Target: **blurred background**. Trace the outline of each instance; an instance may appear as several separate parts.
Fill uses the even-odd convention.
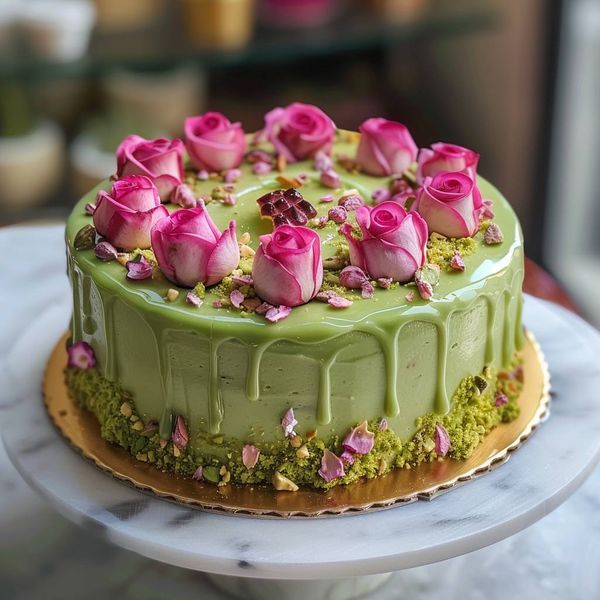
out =
[[[259,128],[266,110],[296,100],[319,104],[341,127],[353,129],[369,116],[384,116],[407,124],[420,147],[447,140],[481,152],[480,172],[502,190],[518,212],[525,232],[528,255],[553,273],[567,288],[588,318],[600,324],[600,312],[589,286],[600,286],[600,189],[594,171],[600,163],[600,121],[597,116],[600,93],[600,2],[591,0],[0,0],[0,226],[24,221],[65,218],[76,199],[97,182],[115,172],[114,149],[125,135],[134,132],[146,137],[180,135],[184,117],[214,109],[242,122],[247,132]]]

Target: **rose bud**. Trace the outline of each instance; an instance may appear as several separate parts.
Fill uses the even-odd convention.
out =
[[[265,115],[265,133],[279,154],[284,156],[289,163],[295,162],[315,156],[319,150],[329,155],[333,143],[335,132],[335,126],[332,120],[316,106],[300,103],[293,103],[285,108],[275,108]]]
[[[193,287],[200,282],[208,286],[218,283],[238,266],[240,258],[239,247],[236,238],[236,223],[232,220],[227,229],[221,234],[203,205],[196,208],[179,210],[162,219],[153,227],[151,235],[153,249],[160,269],[168,279],[181,286]]]
[[[361,136],[356,155],[356,161],[360,169],[367,174],[381,177],[396,174],[400,174],[407,170],[416,159],[418,149],[411,135],[406,127],[400,123],[382,118],[369,118],[359,128]]]
[[[417,197],[412,209],[418,211],[428,224],[429,231],[438,233],[447,237],[460,238],[474,235],[479,227],[479,211],[483,205],[481,195],[478,188],[473,179],[464,173],[454,172],[443,172],[438,174],[432,179],[428,178],[418,192]]]
[[[273,305],[282,305],[292,307],[309,302],[319,291],[323,278],[323,270],[319,235],[308,227],[299,226],[281,225],[272,234],[260,236],[260,245],[254,257],[252,276],[255,289],[260,298]]]
[[[161,203],[158,190],[148,177],[136,175],[130,175],[114,182],[110,193],[103,190],[99,191],[96,200],[96,209],[93,216],[93,222],[98,234],[104,237],[114,246],[122,250],[128,251],[138,248],[149,248],[151,243],[150,234],[153,225],[162,218],[168,215],[168,211]]]
[[[356,212],[357,221],[362,233],[362,239],[357,239],[352,232],[352,228],[348,223],[339,229],[348,238],[351,264],[360,268],[372,279],[387,278],[403,283],[412,280],[417,269],[425,263],[428,234],[427,223],[416,213],[407,211],[397,203],[388,200],[375,207],[362,206]]]
[[[216,112],[209,112],[204,115],[186,118],[184,127],[186,148],[192,162],[197,169],[206,169],[210,171],[220,171],[233,169],[239,166],[246,150],[246,143],[244,131],[239,122],[231,123],[223,114]]]
[[[431,148],[420,148],[418,156],[418,165],[416,177],[419,184],[423,184],[426,177],[433,177],[441,172],[462,172],[469,176],[474,180],[476,179],[476,174],[479,157],[479,154],[469,149],[453,144],[439,142],[431,145]]]
[[[163,139],[146,140],[138,135],[130,135],[123,140],[116,151],[117,163],[117,177],[122,178],[129,175],[143,175],[147,177],[154,183],[158,190],[162,201],[167,201],[176,187],[182,183],[184,177],[183,158],[183,143],[178,139],[171,140]]]

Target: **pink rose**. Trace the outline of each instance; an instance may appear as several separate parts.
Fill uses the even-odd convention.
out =
[[[400,123],[382,118],[370,118],[363,122],[359,128],[361,136],[356,155],[356,161],[362,171],[371,175],[380,177],[403,173],[416,159],[418,149],[411,135],[406,127]]]
[[[361,268],[373,279],[389,278],[402,283],[412,280],[417,269],[425,264],[428,235],[427,224],[417,213],[406,211],[400,204],[389,200],[374,207],[364,206],[357,208],[356,216],[362,235],[362,239],[358,239],[352,235],[352,228],[348,223],[340,229],[349,242],[351,264]]]
[[[158,189],[162,201],[168,200],[178,185],[182,183],[184,177],[183,158],[183,143],[178,139],[171,140],[163,139],[146,140],[138,135],[130,135],[123,140],[116,151],[117,163],[117,174],[119,178],[129,175],[144,175],[151,179]]]
[[[443,171],[450,172],[463,172],[475,180],[479,156],[479,154],[469,149],[457,145],[441,142],[432,144],[431,149],[422,147],[419,151],[418,158],[417,180],[419,184],[423,183],[426,177],[433,177],[437,174]]]
[[[233,220],[222,234],[212,220],[205,207],[201,207],[179,210],[160,220],[151,231],[152,245],[159,266],[164,275],[170,280],[181,286],[192,287],[200,282],[209,286],[218,283],[238,266],[240,258],[238,244],[236,238],[236,224]]]
[[[231,123],[223,114],[216,112],[208,112],[201,116],[186,118],[184,127],[186,147],[191,160],[195,167],[200,170],[205,169],[209,171],[221,171],[234,168],[239,166],[246,150],[246,141],[244,131],[239,123]]]
[[[260,245],[254,257],[252,276],[256,292],[263,300],[274,305],[282,305],[291,307],[307,303],[319,292],[323,278],[323,271],[319,235],[314,231],[306,227],[299,226],[281,225],[272,234],[260,236]]]
[[[294,162],[312,157],[319,151],[329,154],[333,143],[335,132],[335,126],[332,120],[316,106],[300,103],[293,103],[285,108],[275,108],[265,115],[265,132],[268,139],[274,146],[278,153],[284,156],[288,162]]]
[[[443,172],[437,174],[433,179],[427,178],[417,194],[417,198],[411,209],[417,211],[426,221],[430,231],[439,233],[447,237],[458,238],[472,236],[477,232],[479,225],[479,212],[483,205],[481,194],[473,179],[464,173],[456,172]]]
[[[97,195],[96,202],[96,208],[93,214],[93,222],[97,232],[118,248],[127,251],[137,248],[149,248],[151,243],[150,234],[153,225],[162,218],[168,215],[168,211],[161,203],[158,191],[150,179],[144,176],[132,175],[113,182],[110,194],[102,189]]]

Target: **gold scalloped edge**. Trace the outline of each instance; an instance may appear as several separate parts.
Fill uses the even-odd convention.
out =
[[[405,469],[397,469],[382,477],[324,491],[302,490],[294,493],[277,491],[266,487],[216,486],[194,482],[199,493],[181,494],[173,490],[190,482],[141,463],[124,450],[102,440],[99,435],[99,426],[92,415],[75,404],[69,397],[62,375],[62,367],[66,364],[65,335],[57,344],[47,364],[44,375],[43,392],[44,405],[52,423],[75,451],[114,478],[142,492],[168,501],[209,512],[248,517],[273,518],[313,518],[359,514],[382,510],[423,500],[430,501],[442,494],[491,472],[506,462],[523,444],[550,414],[550,377],[547,363],[538,342],[530,331],[525,330],[526,341],[531,345],[542,384],[537,406],[533,415],[514,439],[482,461],[442,482],[414,486],[409,492],[369,501],[369,487],[375,488],[378,481],[393,477],[400,477]],[[262,506],[258,503],[233,501],[226,496],[230,489],[247,492],[250,497],[257,488],[270,505],[280,498],[291,498],[302,507],[283,509]],[[323,508],[331,498],[342,494],[351,498],[344,503],[333,501],[332,506]],[[412,471],[417,474],[431,470],[429,462]],[[499,425],[485,437],[490,440],[504,425]],[[470,459],[453,463],[469,465]],[[149,478],[158,483],[148,483]],[[427,475],[421,479],[427,482]]]

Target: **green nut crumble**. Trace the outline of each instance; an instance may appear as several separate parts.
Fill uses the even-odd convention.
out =
[[[255,443],[260,450],[258,461],[252,469],[247,469],[241,459],[244,442],[219,436],[221,444],[215,449],[215,436],[199,434],[192,449],[191,444],[182,449],[176,448],[171,440],[161,439],[157,429],[157,424],[136,414],[134,399],[125,391],[99,374],[96,369],[65,368],[66,383],[73,399],[96,416],[100,424],[100,434],[106,440],[120,446],[139,460],[153,464],[157,469],[190,478],[199,466],[203,466],[204,479],[219,485],[230,483],[270,485],[275,470],[298,485],[324,489],[382,475],[395,468],[413,469],[422,463],[443,459],[435,452],[435,427],[440,424],[447,430],[451,445],[447,457],[460,460],[469,457],[490,431],[500,423],[514,420],[520,414],[517,400],[522,387],[522,370],[516,358],[508,371],[496,372],[488,367],[482,375],[464,377],[453,396],[451,410],[447,415],[428,414],[416,420],[417,430],[410,440],[402,441],[391,429],[379,430],[380,421],[369,421],[369,430],[374,432],[374,448],[366,455],[355,454],[353,465],[345,464],[345,476],[327,483],[318,474],[324,449],[329,449],[339,455],[343,449],[339,438],[303,440],[309,456],[300,458],[297,449],[285,438],[273,443]],[[506,403],[497,406],[495,401],[499,394],[506,395]]]

